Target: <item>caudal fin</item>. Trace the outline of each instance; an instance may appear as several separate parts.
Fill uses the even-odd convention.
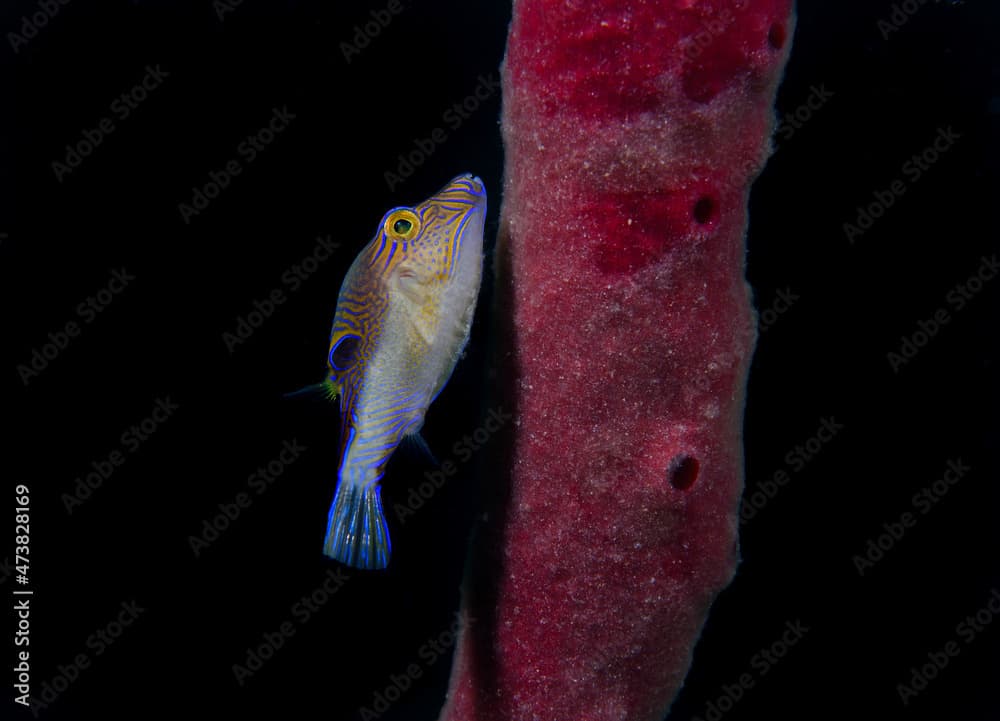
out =
[[[330,511],[324,547],[324,554],[352,567],[363,569],[381,569],[387,566],[391,551],[391,545],[382,506],[380,494],[381,488],[376,484],[365,486],[341,481],[336,491]]]

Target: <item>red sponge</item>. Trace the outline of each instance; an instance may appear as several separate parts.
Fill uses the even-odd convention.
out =
[[[472,559],[462,607],[465,621],[442,721],[649,721],[662,719],[689,666],[692,650],[713,598],[732,578],[738,558],[737,513],[742,484],[741,428],[745,382],[756,331],[743,269],[748,187],[769,154],[774,95],[791,33],[791,0],[516,0],[503,76],[506,173],[498,253],[501,389],[516,411],[488,517]]]

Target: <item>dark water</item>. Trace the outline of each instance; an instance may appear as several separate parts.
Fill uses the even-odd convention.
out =
[[[209,4],[71,0],[2,48],[6,92],[0,262],[4,314],[5,508],[12,508],[17,484],[31,487],[31,693],[54,689],[43,718],[297,718],[314,709],[332,719],[358,719],[380,692],[399,696],[380,719],[434,719],[447,686],[449,638],[468,535],[477,512],[476,463],[465,463],[405,522],[389,512],[395,556],[384,574],[340,573],[319,554],[336,462],[337,415],[322,403],[282,400],[281,394],[320,379],[337,290],[346,267],[388,206],[422,200],[459,171],[478,173],[491,193],[487,237],[495,235],[502,164],[496,80],[510,14],[505,4],[371,3],[329,10],[320,3],[243,3],[220,16]],[[751,375],[745,426],[748,498],[738,578],[717,602],[670,718],[802,718],[830,710],[847,717],[989,719],[1000,713],[990,682],[998,672],[997,619],[987,609],[972,632],[962,619],[987,608],[997,575],[997,280],[970,281],[996,248],[998,76],[996,7],[986,2],[912,4],[912,15],[885,2],[803,3],[778,107],[777,151],[755,186],[750,207],[748,269],[764,324]],[[481,418],[490,287],[487,283],[467,356],[427,417],[425,436],[439,457],[457,456]],[[404,502],[430,468],[418,458],[395,458],[384,491],[389,502]],[[904,705],[898,689],[929,656],[945,668]],[[41,4],[17,1],[2,8],[2,30],[16,33]],[[23,377],[18,368],[52,342],[44,368]],[[0,557],[14,559],[13,512],[8,511]],[[0,718],[24,717],[5,684]],[[954,484],[938,484],[950,463],[969,467]],[[96,470],[93,491],[84,499],[75,482]],[[17,586],[12,574],[0,571],[5,597]],[[234,342],[242,319],[260,326]],[[85,157],[67,158],[66,145],[87,146]],[[880,215],[862,229],[858,207]],[[399,163],[412,150],[425,156],[409,168]],[[8,612],[3,633],[14,638],[16,618]],[[13,668],[16,648],[8,641],[3,662]],[[249,140],[274,119],[276,133]],[[412,664],[420,677],[400,680]]]

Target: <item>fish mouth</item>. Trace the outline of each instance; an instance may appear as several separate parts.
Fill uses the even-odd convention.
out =
[[[485,186],[481,178],[470,173],[465,173],[455,177],[444,186],[432,199],[438,201],[449,201],[460,200],[473,204],[484,204],[486,195]]]
[[[454,224],[458,226],[460,235],[475,216],[485,216],[487,205],[485,185],[479,177],[469,173],[465,173],[455,177],[438,192],[418,207],[418,212],[425,223],[434,219],[449,225]]]
[[[455,177],[420,207],[419,213],[425,222],[424,228],[435,227],[434,233],[448,249],[446,276],[451,279],[463,265],[461,259],[467,255],[471,258],[477,253],[481,254],[483,228],[487,207],[485,185],[480,178],[470,173],[465,173]]]

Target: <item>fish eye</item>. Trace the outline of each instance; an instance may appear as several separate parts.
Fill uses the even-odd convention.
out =
[[[356,335],[345,335],[339,339],[331,349],[329,356],[329,361],[331,366],[334,370],[341,371],[345,370],[352,365],[358,348],[360,344],[360,337]]]
[[[410,240],[418,234],[420,229],[420,219],[412,210],[406,209],[397,209],[389,214],[384,224],[385,233],[393,240]]]

